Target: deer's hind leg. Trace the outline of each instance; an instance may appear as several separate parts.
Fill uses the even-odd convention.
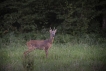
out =
[[[28,49],[28,50],[24,52],[24,56],[25,55],[29,53],[34,50],[35,50],[35,48],[32,48]]]

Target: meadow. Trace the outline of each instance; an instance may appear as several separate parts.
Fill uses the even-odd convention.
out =
[[[57,35],[55,38],[54,43],[50,49],[49,48],[49,53],[48,58],[45,57],[45,53],[44,50],[35,50],[29,54],[25,57],[23,56],[23,52],[27,50],[26,42],[30,39],[43,39],[48,38],[44,35],[42,35],[38,34],[38,35],[35,34],[31,36],[30,37],[31,33],[27,34],[25,34],[15,35],[14,33],[10,33],[1,38],[0,43],[1,43],[0,52],[0,71],[106,71],[106,38],[102,38],[94,35],[85,35],[81,37],[76,36],[64,35],[65,34],[61,35],[57,34]],[[37,37],[34,37],[35,36]]]

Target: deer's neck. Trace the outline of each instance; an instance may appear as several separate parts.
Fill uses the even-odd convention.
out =
[[[50,44],[52,44],[54,40],[54,37],[50,37],[48,40]]]

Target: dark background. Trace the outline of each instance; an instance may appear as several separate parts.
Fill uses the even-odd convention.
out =
[[[85,33],[89,34],[90,33],[96,33],[105,35],[106,27],[106,0],[1,0],[0,3],[0,31],[1,37],[7,33],[14,31],[14,32],[23,33],[35,31],[35,32],[45,28],[56,27],[60,33],[65,33],[69,34],[74,35]]]

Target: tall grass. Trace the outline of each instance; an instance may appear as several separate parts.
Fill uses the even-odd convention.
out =
[[[0,54],[0,65],[1,71],[104,71],[106,70],[105,65],[106,67],[106,49],[105,38],[101,38],[96,35],[90,35],[76,36],[78,37],[65,34],[59,35],[61,34],[57,34],[57,37],[56,35],[55,40],[53,45],[50,50],[49,48],[49,54],[47,59],[45,56],[45,52],[42,50],[35,50],[25,57],[23,56],[23,52],[27,50],[26,43],[27,40],[34,39],[44,39],[48,37],[50,35],[44,35],[36,34],[30,35],[26,33],[26,34],[15,35],[14,33],[11,33],[1,38],[0,43],[1,43]],[[30,34],[32,34],[31,32]]]

